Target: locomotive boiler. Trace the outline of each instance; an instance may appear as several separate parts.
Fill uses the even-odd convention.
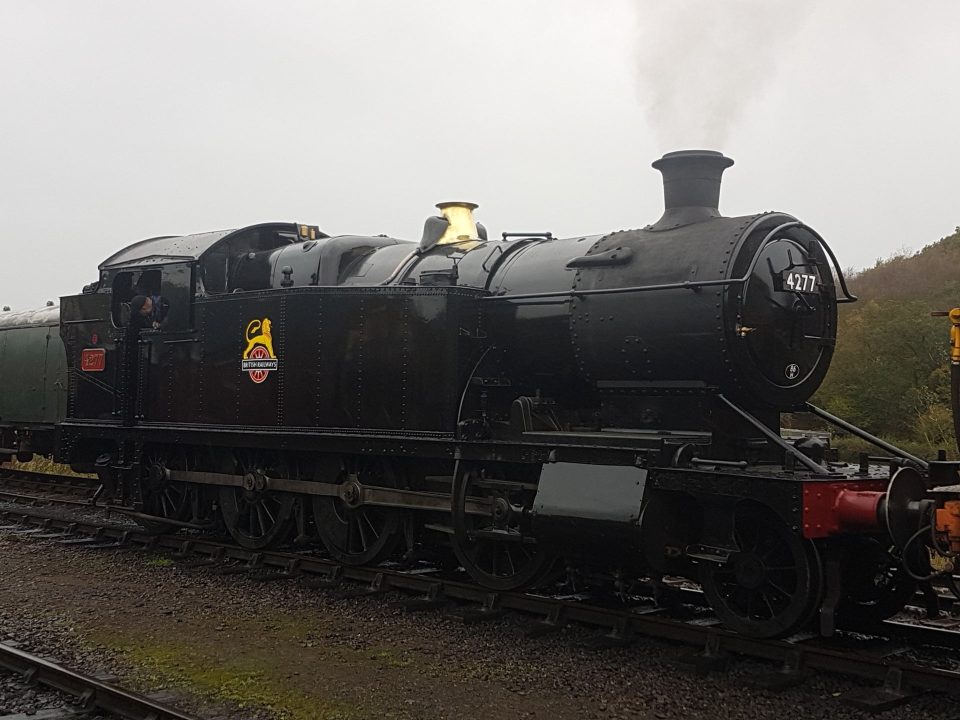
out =
[[[660,220],[641,229],[563,239],[548,233],[506,233],[496,241],[474,220],[472,203],[441,203],[417,243],[383,236],[329,236],[312,226],[273,222],[231,231],[149,239],[125,248],[101,264],[97,281],[61,302],[60,326],[68,370],[67,410],[56,426],[56,457],[80,470],[96,471],[123,510],[151,529],[222,527],[247,548],[317,537],[338,562],[363,564],[449,548],[472,579],[493,590],[516,590],[572,577],[628,589],[635,578],[694,578],[724,624],[758,637],[790,634],[816,618],[825,633],[846,620],[886,617],[900,609],[920,582],[950,571],[960,544],[957,463],[919,459],[809,404],[828,368],[836,339],[837,304],[853,300],[831,249],[811,227],[778,211],[729,219],[718,212],[721,174],[733,161],[714,151],[670,152],[653,165],[664,175],[665,209]],[[838,463],[817,440],[786,441],[779,430],[782,412],[810,412],[878,446],[883,462]],[[165,297],[170,309],[159,329],[125,332],[131,297],[144,292]],[[6,423],[7,449],[19,442],[15,421]]]

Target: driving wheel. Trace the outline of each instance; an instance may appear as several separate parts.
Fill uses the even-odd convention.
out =
[[[222,486],[219,491],[219,505],[228,532],[239,545],[249,550],[261,550],[281,544],[289,538],[294,525],[294,508],[297,500],[295,495],[271,490],[268,486],[268,478],[290,478],[289,468],[278,458],[252,453],[240,453],[227,462],[232,465],[230,473],[244,476],[242,486]]]
[[[164,518],[176,521],[185,521],[190,519],[198,491],[187,484],[170,481],[167,473],[167,469],[189,469],[185,454],[168,452],[162,448],[150,448],[145,452],[140,465],[140,492],[141,506],[140,510],[143,514],[153,516],[156,520],[137,518],[137,522],[150,534],[160,534],[170,531],[175,525],[163,522],[158,518]]]
[[[555,557],[533,536],[530,519],[530,511],[536,491],[536,484],[487,474],[481,467],[459,467],[454,480],[454,490],[452,498],[453,546],[458,559],[469,575],[480,584],[493,590],[506,591],[530,587],[538,583],[550,570]]]
[[[397,488],[401,485],[396,470],[389,461],[383,458],[350,458],[328,457],[317,463],[315,479],[322,482],[339,484],[342,488],[341,497],[313,496],[313,515],[318,534],[325,548],[338,561],[348,565],[376,564],[390,556],[396,549],[401,536],[402,511],[395,508],[362,504],[361,486]]]

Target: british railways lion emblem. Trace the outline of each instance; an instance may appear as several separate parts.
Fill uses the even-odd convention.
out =
[[[271,371],[278,369],[279,363],[273,348],[272,325],[269,318],[251,320],[248,324],[244,335],[246,343],[246,347],[242,355],[241,370],[247,372],[251,380],[258,384],[264,382]]]

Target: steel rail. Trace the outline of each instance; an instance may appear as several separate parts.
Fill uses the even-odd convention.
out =
[[[16,501],[21,501],[31,503],[46,503],[88,508],[111,509],[111,506],[100,503],[95,503],[88,500],[73,499],[60,496],[30,495],[3,490],[0,490],[0,498]]]
[[[710,625],[663,618],[628,609],[613,609],[529,593],[491,591],[470,583],[382,567],[346,566],[331,560],[293,553],[272,551],[250,551],[231,544],[207,538],[151,534],[101,523],[71,521],[16,511],[2,511],[0,517],[23,517],[25,522],[34,517],[44,523],[45,528],[70,528],[70,533],[93,536],[90,547],[136,547],[177,552],[182,558],[190,555],[207,556],[211,563],[242,562],[261,579],[284,578],[311,575],[327,579],[323,584],[332,586],[342,580],[365,584],[370,595],[393,591],[420,593],[434,606],[440,599],[476,603],[484,609],[473,612],[474,617],[510,610],[541,616],[536,633],[558,629],[571,622],[607,629],[611,638],[621,642],[637,635],[704,648],[705,655],[731,654],[784,663],[784,667],[814,670],[883,682],[894,673],[902,684],[913,689],[960,693],[960,671],[932,667],[873,652],[848,652],[821,645],[818,638],[775,640],[751,638]],[[944,647],[960,647],[960,632],[939,631]],[[931,628],[923,627],[924,643],[930,645]]]
[[[31,503],[47,503],[78,507],[110,509],[110,506],[95,501],[97,487],[100,483],[98,479],[6,468],[0,468],[0,482],[5,487],[12,484],[16,488],[30,486],[33,491],[51,491],[52,495],[32,495],[5,489],[0,491],[0,499]],[[63,497],[66,495],[73,495],[73,497]],[[85,494],[87,499],[81,499]]]
[[[131,720],[198,720],[194,716],[154,701],[144,696],[78,672],[45,658],[31,654],[7,644],[0,643],[0,666],[20,675],[27,683],[40,683],[73,696],[87,710],[98,709]]]
[[[97,478],[93,478],[25,470],[14,468],[0,468],[0,480],[7,482],[16,482],[34,485],[48,486],[66,489],[95,489],[101,483]]]

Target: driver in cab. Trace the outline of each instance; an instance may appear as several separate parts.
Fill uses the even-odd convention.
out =
[[[131,332],[136,332],[143,329],[159,329],[161,324],[154,311],[154,304],[151,296],[137,295],[131,300],[130,305],[131,312],[128,328]]]

